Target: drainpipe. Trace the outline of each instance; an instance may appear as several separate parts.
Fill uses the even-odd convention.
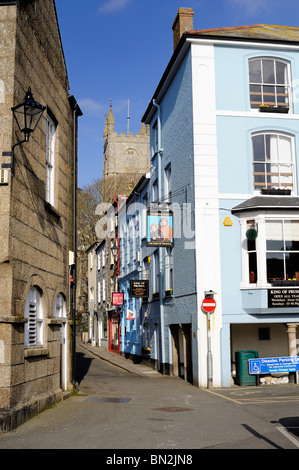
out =
[[[165,328],[164,321],[164,315],[163,292],[163,287],[164,283],[163,270],[164,248],[159,248],[159,293],[160,313],[161,335],[160,334],[161,342],[161,370],[162,374],[165,374],[165,351],[164,328]],[[153,104],[158,110],[158,198],[160,203],[162,199],[162,190],[161,186],[162,180],[162,157],[164,149],[162,147],[162,140],[161,117],[161,107],[153,99]]]
[[[76,315],[76,298],[77,266],[77,191],[78,169],[77,163],[78,155],[78,150],[77,146],[78,140],[78,117],[83,115],[81,110],[74,97],[75,96],[69,96],[69,102],[73,112],[73,167],[72,171],[73,193],[72,197],[73,199],[73,218],[72,222],[73,226],[73,245],[72,247],[74,255],[74,264],[72,267],[72,272],[73,280],[71,292],[71,312],[73,329],[72,334],[72,384],[76,387]]]

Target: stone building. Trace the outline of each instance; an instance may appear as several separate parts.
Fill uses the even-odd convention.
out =
[[[76,222],[75,213],[77,178],[77,128],[78,116],[82,115],[74,97],[69,94],[69,84],[54,0],[18,0],[12,1],[0,1],[0,118],[1,125],[0,138],[0,224],[1,228],[0,239],[0,432],[8,431],[45,407],[62,399],[63,391],[70,388],[72,377],[72,314],[70,279],[70,263],[74,266],[75,258],[69,254],[76,252]],[[36,101],[46,106],[43,115],[29,141],[25,141],[13,118],[12,107],[22,102],[26,91],[30,87]]]
[[[114,195],[129,195],[131,191],[142,176],[149,171],[149,135],[147,131],[147,127],[142,123],[140,133],[135,134],[129,132],[118,134],[115,130],[115,122],[111,103],[105,125],[104,136],[103,170],[102,189],[102,202],[114,202]]]

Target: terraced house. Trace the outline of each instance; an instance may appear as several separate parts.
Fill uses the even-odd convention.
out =
[[[243,380],[243,359],[248,370],[248,351],[260,358],[297,356],[297,346],[299,315],[299,212],[298,183],[299,113],[298,90],[299,68],[299,28],[259,24],[223,29],[193,30],[193,10],[181,8],[174,22],[174,52],[143,116],[143,122],[150,127],[151,169],[146,188],[137,188],[127,202],[134,204],[144,198],[147,208],[152,204],[176,208],[178,214],[174,220],[174,246],[149,248],[146,242],[147,232],[141,235],[142,215],[133,217],[134,209],[128,206],[124,234],[136,220],[134,231],[139,226],[138,257],[133,264],[134,270],[123,270],[123,279],[149,279],[149,294],[147,299],[132,300],[126,284],[122,288],[135,318],[129,318],[122,328],[122,349],[128,354],[141,354],[142,346],[150,351],[152,362],[164,373],[175,373],[199,386],[229,386],[235,382],[241,385],[257,383],[254,373]],[[213,298],[217,306],[208,316],[202,304],[206,297]],[[286,372],[284,379],[293,380],[292,372]],[[124,310],[124,321],[128,318]]]
[[[73,298],[70,289],[70,271],[74,266],[76,243],[76,221],[75,217],[77,177],[77,128],[78,118],[82,113],[74,97],[70,95],[68,78],[54,0],[49,0],[0,1],[0,118],[1,122],[0,145],[0,287],[0,431],[10,430],[44,407],[61,399],[63,391],[69,389],[72,379],[72,309],[69,300]]]

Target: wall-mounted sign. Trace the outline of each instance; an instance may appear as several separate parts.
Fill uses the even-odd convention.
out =
[[[295,372],[299,370],[299,356],[293,356],[295,357],[289,356],[291,357],[281,357],[261,358],[249,359],[249,374],[261,374],[276,373]]]
[[[130,297],[143,298],[147,298],[149,295],[149,281],[147,280],[131,280],[130,283]]]
[[[150,208],[147,214],[147,237],[146,246],[165,247],[174,247],[173,230],[173,213],[167,206],[162,208],[158,205],[157,208]]]
[[[299,289],[268,289],[268,308],[299,308]]]
[[[124,294],[122,293],[112,293],[112,305],[117,306],[122,306],[124,302]]]

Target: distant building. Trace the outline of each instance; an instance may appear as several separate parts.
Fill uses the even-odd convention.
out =
[[[114,195],[128,195],[142,175],[148,172],[150,163],[149,154],[149,134],[145,125],[141,123],[141,128],[140,133],[134,134],[130,132],[118,134],[115,130],[115,122],[112,107],[111,103],[105,125],[104,136],[103,170],[102,189],[102,202],[114,202]]]
[[[74,283],[70,284],[70,264],[74,276],[74,269],[76,246],[76,227],[75,208],[77,181],[77,118],[82,114],[73,96],[69,95],[69,83],[57,19],[54,0],[33,0],[29,1],[0,1],[0,91],[1,126],[0,141],[0,342],[0,431],[8,431],[45,407],[62,399],[63,392],[72,387],[73,338],[72,331],[72,307],[69,302],[74,288]],[[22,101],[29,86],[36,101],[46,106],[44,113],[28,142],[23,142],[24,136],[16,126],[11,109]]]

